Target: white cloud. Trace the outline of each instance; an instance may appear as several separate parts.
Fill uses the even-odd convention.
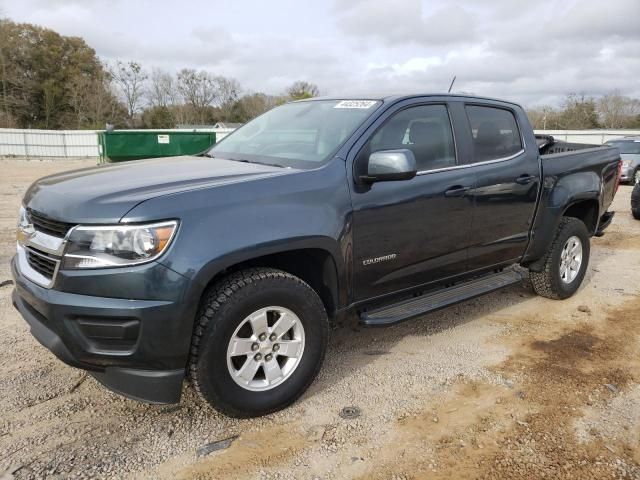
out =
[[[0,0],[0,11],[14,20],[41,24],[65,34],[82,36],[104,60],[133,59],[150,68],[156,66],[176,71],[184,67],[208,69],[214,73],[236,77],[248,90],[278,93],[297,78],[317,82],[323,93],[362,92],[445,91],[454,75],[458,77],[454,88],[482,95],[502,97],[528,104],[557,103],[570,91],[598,95],[618,89],[624,94],[640,97],[640,27],[640,0],[609,0],[604,4],[598,0],[494,0],[485,3],[474,0],[326,0],[307,4],[294,0],[229,2],[205,0],[178,3],[166,0],[126,2],[118,0]]]

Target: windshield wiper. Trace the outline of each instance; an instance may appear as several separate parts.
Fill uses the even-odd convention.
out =
[[[220,157],[220,158],[233,161],[245,163],[250,163],[281,168],[291,168],[277,163],[269,163],[261,162],[238,158],[224,157]],[[206,152],[202,155],[212,158],[218,158],[209,152]]]
[[[229,160],[246,163],[261,164],[259,165],[271,166],[281,168],[288,168],[283,165],[275,163],[268,163],[255,161],[244,159],[239,159],[229,158]]]

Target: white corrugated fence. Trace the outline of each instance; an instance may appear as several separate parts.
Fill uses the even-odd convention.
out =
[[[535,130],[535,134],[544,134],[553,136],[557,140],[573,143],[602,144],[610,140],[627,136],[640,136],[640,130],[626,130],[622,129],[616,130],[603,130],[596,129],[592,130]]]
[[[98,134],[102,130],[48,130],[26,129],[0,129],[0,157],[53,158],[96,158],[100,157]],[[153,130],[160,133],[182,131],[212,131],[216,133],[216,141],[219,141],[235,129],[229,128],[209,129],[173,129]]]
[[[84,130],[68,130],[62,131],[56,130],[8,129],[0,129],[0,156],[33,157],[51,157],[70,158],[99,157],[98,140],[98,131]]]
[[[100,156],[98,141],[99,130],[46,130],[24,129],[0,129],[0,157],[75,158],[96,158]],[[640,130],[536,130],[535,133],[552,135],[558,140],[579,143],[600,144],[613,139],[633,135],[640,135]],[[176,129],[158,130],[158,132],[193,131],[214,131],[216,135],[216,140],[219,141],[235,129],[229,128],[210,129]]]

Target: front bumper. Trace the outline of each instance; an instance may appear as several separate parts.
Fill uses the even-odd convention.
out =
[[[13,304],[30,326],[33,336],[60,359],[71,366],[89,371],[97,380],[113,391],[135,399],[155,403],[174,403],[179,401],[187,362],[193,318],[190,309],[184,307],[183,294],[187,287],[187,279],[159,264],[152,263],[128,272],[111,270],[106,275],[93,273],[91,277],[84,277],[85,291],[77,293],[44,288],[25,278],[15,257],[11,265],[15,286],[12,296]],[[128,298],[114,298],[89,294],[109,290],[105,282],[114,284],[113,292],[117,292],[118,277],[123,275],[161,284],[168,282],[174,297],[167,300],[153,299],[140,299],[140,292],[129,290]],[[82,282],[77,278],[62,282],[82,290]],[[142,282],[143,290],[151,287]],[[91,271],[81,273],[90,276]]]

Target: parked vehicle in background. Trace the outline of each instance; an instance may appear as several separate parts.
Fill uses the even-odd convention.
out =
[[[542,155],[524,109],[510,102],[468,96],[428,94],[365,98],[317,98],[279,106],[241,127],[201,157],[168,158],[109,165],[47,177],[34,183],[25,194],[19,220],[17,254],[11,263],[15,284],[12,301],[31,327],[32,334],[63,361],[89,371],[108,388],[133,398],[158,403],[178,402],[187,375],[203,399],[226,414],[239,417],[263,415],[290,405],[308,388],[321,367],[328,341],[329,322],[353,311],[367,327],[391,325],[522,281],[517,265],[528,268],[535,292],[551,299],[564,299],[576,293],[586,273],[592,235],[602,235],[614,216],[608,210],[618,187],[621,163],[617,148],[546,141]]]
[[[608,145],[618,148],[623,162],[621,176],[621,180],[622,182],[634,184],[640,182],[640,136],[632,136],[619,139],[611,140],[605,143]]]
[[[631,195],[631,206],[632,214],[634,218],[640,220],[640,182],[637,182],[635,185]]]

